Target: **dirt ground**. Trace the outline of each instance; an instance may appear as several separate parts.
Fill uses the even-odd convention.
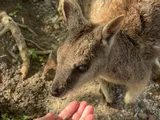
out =
[[[160,88],[156,83],[151,83],[145,90],[138,100],[136,105],[134,107],[126,109],[124,106],[123,100],[125,89],[123,86],[118,86],[114,89],[116,98],[116,102],[112,105],[103,104],[101,97],[99,93],[99,84],[95,79],[92,83],[88,83],[78,89],[72,91],[63,97],[61,98],[56,98],[51,96],[50,91],[52,83],[54,76],[54,71],[49,72],[45,79],[41,78],[44,65],[47,59],[47,55],[41,56],[44,60],[40,60],[40,57],[31,57],[31,67],[29,73],[28,78],[24,80],[21,79],[20,69],[21,65],[21,60],[17,49],[16,44],[10,32],[0,38],[0,114],[6,113],[16,115],[25,115],[30,116],[30,120],[31,119],[45,115],[49,111],[53,112],[57,114],[61,111],[68,102],[74,100],[82,101],[86,101],[95,107],[95,114],[96,120],[156,120],[160,120]],[[58,4],[58,0],[0,0],[0,11],[3,10],[10,14],[13,19],[17,22],[29,26],[32,30],[36,32],[38,36],[34,36],[32,33],[25,29],[21,28],[23,34],[25,38],[32,40],[36,43],[43,48],[47,50],[54,49],[65,39],[67,35],[67,31],[65,26],[62,21],[62,19],[59,15],[57,10]],[[27,45],[30,50],[39,50],[35,45],[27,41]]]

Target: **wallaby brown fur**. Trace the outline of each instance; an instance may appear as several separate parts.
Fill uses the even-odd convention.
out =
[[[95,78],[100,79],[100,83],[101,91],[104,95],[107,102],[112,103],[113,101],[113,96],[111,90],[113,84],[118,84],[125,85],[128,89],[125,96],[124,100],[126,104],[135,103],[137,99],[147,85],[152,76],[154,72],[159,70],[159,64],[158,60],[160,53],[160,4],[159,0],[83,0],[76,1],[74,0],[62,0],[62,4],[63,12],[68,27],[69,35],[65,42],[58,48],[57,55],[57,63],[56,74],[53,82],[52,93],[55,96],[60,96],[68,90],[81,85]]]

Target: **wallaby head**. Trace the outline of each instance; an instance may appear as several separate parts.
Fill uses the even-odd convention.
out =
[[[69,35],[65,42],[58,48],[57,53],[57,63],[56,74],[54,79],[52,88],[52,92],[51,92],[53,96],[59,96],[63,94],[70,89],[74,87],[79,86],[96,77],[99,73],[105,69],[105,64],[107,63],[107,59],[111,49],[112,45],[116,39],[116,35],[120,28],[123,20],[124,16],[122,15],[116,18],[108,23],[101,25],[96,25],[92,24],[84,18],[81,9],[78,4],[75,0],[64,0],[64,3],[63,3],[65,19],[68,27]]]

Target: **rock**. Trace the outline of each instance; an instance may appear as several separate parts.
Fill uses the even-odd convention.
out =
[[[138,104],[139,107],[141,108],[145,108],[146,106],[144,102],[140,101]]]
[[[139,118],[137,117],[132,118],[134,119],[130,119],[133,120],[139,120]]]
[[[138,117],[142,120],[147,120],[148,116],[146,113],[138,113]]]
[[[157,117],[154,115],[149,115],[148,120],[156,120]]]
[[[56,30],[60,28],[61,27],[57,24],[54,24],[54,29]]]

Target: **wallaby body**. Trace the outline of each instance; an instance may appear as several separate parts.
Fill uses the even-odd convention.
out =
[[[69,34],[67,39],[59,48],[57,52],[57,66],[55,78],[53,83],[52,92],[53,96],[60,96],[61,94],[74,87],[81,85],[94,78],[100,79],[100,83],[101,91],[104,95],[107,102],[112,103],[113,101],[113,96],[111,92],[112,84],[120,84],[125,85],[128,89],[124,99],[126,104],[134,103],[140,94],[144,89],[147,85],[152,75],[154,65],[156,69],[160,69],[158,65],[157,60],[160,54],[160,48],[158,47],[160,44],[160,4],[159,0],[155,1],[149,0],[142,0],[139,2],[136,0],[128,0],[126,3],[126,0],[87,0],[85,5],[83,2],[85,1],[64,0],[62,5],[63,9],[63,13],[68,26]],[[80,7],[78,4],[79,1]]]

